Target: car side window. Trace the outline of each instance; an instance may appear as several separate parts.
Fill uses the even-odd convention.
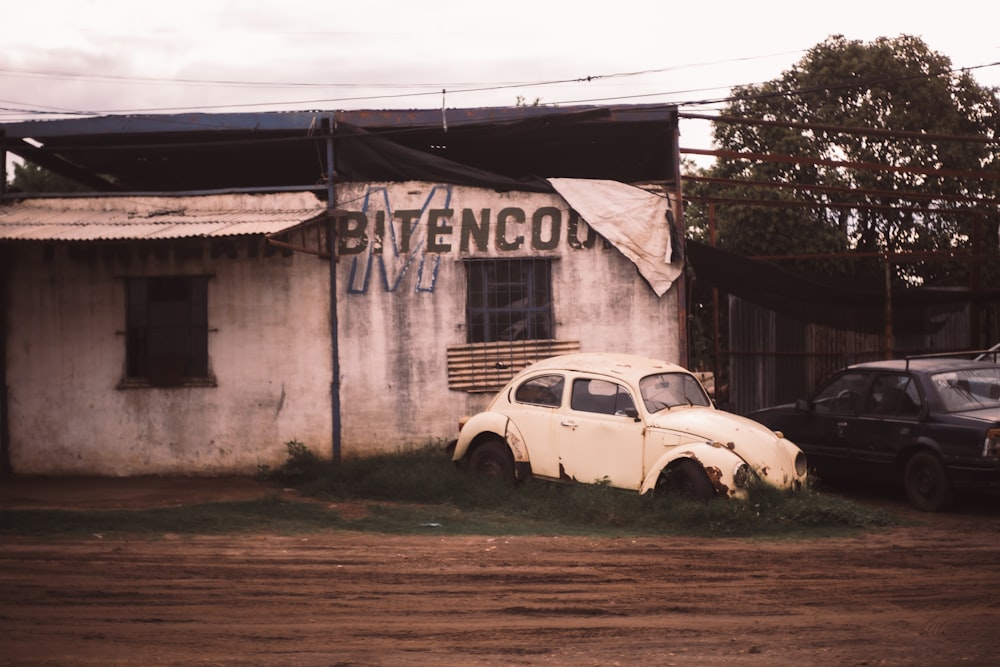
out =
[[[549,407],[557,407],[561,406],[564,383],[563,375],[545,375],[530,379],[519,385],[515,392],[514,401]]]
[[[921,399],[916,384],[911,377],[901,374],[879,374],[874,379],[869,392],[865,400],[863,412],[867,415],[886,417],[897,417],[912,418],[919,415],[921,408]]]
[[[815,414],[842,415],[853,414],[858,411],[860,399],[863,393],[869,377],[867,373],[851,372],[845,372],[835,378],[815,395],[812,401]]]
[[[596,379],[581,379],[574,380],[572,387],[571,406],[572,410],[587,412],[635,417],[637,413],[633,399],[627,389],[615,383]]]

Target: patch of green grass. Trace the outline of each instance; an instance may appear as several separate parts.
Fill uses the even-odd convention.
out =
[[[295,475],[294,480],[284,475],[284,468],[271,474],[274,479],[293,482],[301,493],[321,499],[380,501],[426,505],[451,514],[447,522],[426,521],[422,523],[440,523],[450,532],[487,532],[563,534],[571,533],[716,535],[721,536],[759,536],[840,534],[893,526],[898,522],[892,514],[813,490],[790,492],[762,486],[752,490],[749,500],[717,500],[705,503],[671,496],[641,495],[600,484],[588,485],[561,484],[532,480],[512,487],[495,480],[476,477],[456,467],[441,448],[435,447],[345,461],[337,464],[314,459],[304,475],[299,448],[289,442],[289,456]],[[400,515],[402,508],[382,509],[382,513]],[[415,522],[402,522],[403,529]]]
[[[893,514],[815,491],[788,492],[766,487],[754,489],[749,500],[692,501],[672,496],[641,495],[600,484],[584,485],[558,484],[534,480],[511,486],[495,480],[476,477],[454,466],[440,446],[348,460],[335,464],[312,455],[300,442],[290,442],[288,462],[277,470],[261,470],[262,477],[276,484],[275,496],[263,500],[129,511],[0,510],[0,534],[69,537],[100,535],[226,534],[252,532],[295,534],[336,530],[351,530],[401,534],[575,535],[672,535],[799,538],[845,534],[888,527],[898,523]],[[277,488],[295,487],[299,494],[319,502],[286,499]]]
[[[155,536],[167,534],[226,534],[242,532],[269,532],[277,534],[295,534],[342,526],[337,515],[314,503],[280,501],[276,497],[263,500],[204,504],[177,507],[130,510],[66,510],[32,509],[0,510],[0,534],[13,534],[35,536],[57,536],[73,538],[91,535],[99,536],[134,535]]]

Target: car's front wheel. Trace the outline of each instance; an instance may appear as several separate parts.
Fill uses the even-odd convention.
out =
[[[509,447],[502,441],[498,439],[493,439],[476,446],[470,457],[470,470],[475,474],[498,479],[512,484],[515,480],[515,470],[513,458]]]
[[[715,490],[703,467],[690,459],[683,459],[673,464],[662,474],[657,487],[657,491],[673,494],[692,500],[705,501],[712,499],[715,495]]]
[[[936,512],[947,508],[953,500],[953,492],[951,482],[943,465],[938,457],[931,453],[925,451],[914,454],[907,463],[904,473],[904,485],[907,496],[912,506],[921,511]]]

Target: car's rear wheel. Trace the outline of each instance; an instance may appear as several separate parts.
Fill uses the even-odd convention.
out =
[[[712,499],[715,495],[715,489],[701,465],[688,459],[684,459],[670,466],[663,474],[657,486],[657,490],[692,500],[705,501]]]
[[[498,479],[512,484],[515,480],[515,470],[513,457],[509,448],[504,442],[498,439],[492,439],[477,446],[470,456],[470,470],[475,474]]]
[[[953,492],[951,482],[943,465],[938,457],[927,451],[914,454],[907,463],[904,473],[904,483],[907,496],[912,506],[921,511],[936,512],[947,508],[953,500]]]

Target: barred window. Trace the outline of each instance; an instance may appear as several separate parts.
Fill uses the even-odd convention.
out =
[[[467,343],[479,343],[504,341],[552,339],[553,333],[553,321],[551,291],[551,259],[500,259],[466,260],[468,282],[467,295]]]
[[[126,280],[126,377],[122,384],[137,386],[172,387],[193,384],[215,384],[208,370],[207,276],[158,277],[130,278]]]

